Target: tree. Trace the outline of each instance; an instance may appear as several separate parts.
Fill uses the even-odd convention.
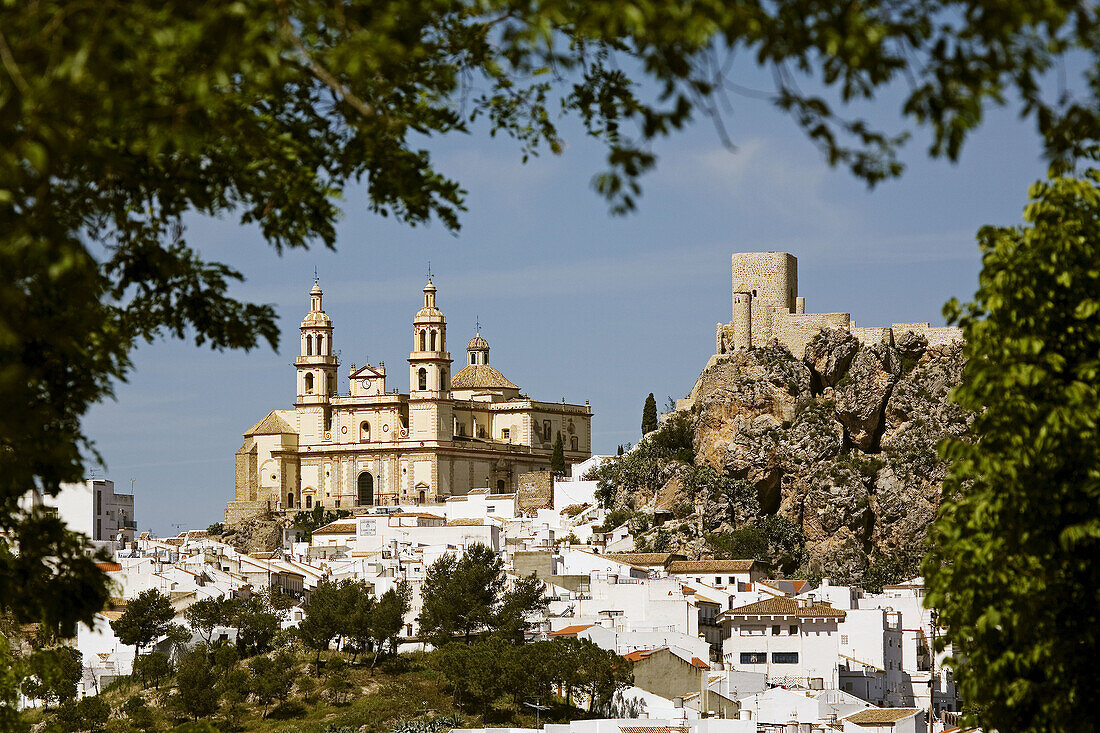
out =
[[[242,598],[233,599],[230,606],[230,616],[237,629],[237,644],[242,656],[261,653],[269,650],[274,636],[279,630],[279,619],[269,608],[262,598],[257,595],[246,599]]]
[[[183,713],[189,716],[194,720],[211,715],[217,710],[220,693],[217,674],[209,663],[209,648],[203,644],[198,644],[182,656],[177,667],[176,681],[178,690],[175,702]]]
[[[151,643],[167,632],[174,614],[169,598],[155,589],[150,589],[140,593],[136,598],[128,603],[124,612],[119,618],[111,622],[112,629],[122,643],[135,646],[135,655],[140,656],[141,648]]]
[[[282,656],[277,656],[276,660],[266,656],[254,657],[249,663],[250,681],[249,690],[263,706],[263,718],[266,718],[270,703],[277,699],[285,700],[293,686],[296,669],[292,659],[288,659],[285,651]]]
[[[552,454],[550,464],[550,470],[553,475],[560,477],[565,475],[566,471],[566,464],[564,454],[563,436],[558,431],[553,446]]]
[[[160,652],[154,652],[135,658],[133,665],[133,674],[141,679],[143,686],[148,686],[151,682],[158,690],[160,681],[171,674],[171,667],[168,655]]]
[[[426,572],[422,590],[423,606],[418,620],[423,634],[427,635],[435,646],[441,646],[451,640],[455,634],[460,634],[467,643],[474,632],[486,628],[491,624],[504,584],[503,562],[499,555],[483,544],[475,543],[459,559],[448,552],[431,565]]]
[[[347,663],[340,656],[330,660],[326,669],[325,689],[334,705],[341,705],[352,688],[350,673]]]
[[[990,5],[982,0],[908,4],[696,2],[609,3],[349,1],[338,9],[321,2],[187,2],[43,0],[0,5],[2,63],[0,105],[0,352],[0,529],[10,550],[0,553],[0,609],[71,632],[78,619],[89,623],[107,598],[105,578],[62,522],[18,503],[29,489],[55,496],[62,481],[80,480],[88,444],[80,419],[129,372],[133,348],[164,333],[218,348],[251,348],[277,339],[273,307],[236,301],[226,293],[240,272],[202,258],[188,246],[180,222],[184,214],[233,215],[258,228],[277,251],[318,241],[333,247],[339,197],[355,181],[367,181],[366,207],[414,225],[435,218],[455,230],[465,202],[461,185],[437,172],[421,139],[466,133],[477,119],[518,140],[524,157],[564,148],[551,107],[573,115],[607,147],[607,168],[592,183],[618,213],[635,207],[639,177],[656,163],[650,145],[700,115],[716,117],[732,82],[725,70],[735,51],[774,73],[770,102],[791,115],[832,165],[842,165],[870,183],[902,172],[896,152],[906,139],[844,116],[846,106],[908,82],[900,113],[932,134],[931,155],[955,158],[988,104],[1017,98],[1021,112],[1035,120],[1051,159],[1067,159],[1100,136],[1100,88],[1048,96],[1041,75],[1079,52],[1095,73],[1097,12],[1093,5],[1060,1]],[[813,77],[823,92],[801,92],[799,77]]]
[[[103,730],[111,714],[111,709],[108,703],[100,696],[87,696],[76,702],[70,701],[60,706],[55,714],[55,721],[63,732],[67,733],[74,731],[99,731]]]
[[[974,302],[964,307],[951,301],[944,312],[964,329],[966,362],[963,383],[953,392],[955,401],[975,414],[969,437],[947,441],[940,451],[951,463],[938,516],[932,530],[933,548],[923,566],[929,589],[927,603],[938,610],[943,642],[952,644],[951,662],[964,699],[974,706],[968,717],[981,728],[1018,731],[1097,730],[1098,722],[1086,691],[1096,687],[1100,613],[1094,599],[1100,571],[1093,558],[1100,554],[1100,308],[1100,171],[1089,169],[1079,179],[1053,174],[1032,187],[1022,227],[983,227],[978,236],[984,262]]]
[[[648,434],[658,429],[658,421],[656,401],[653,393],[650,393],[645,401],[642,414],[641,431],[643,437]]]
[[[152,710],[141,695],[135,694],[128,698],[122,707],[122,712],[130,725],[144,733],[156,729],[156,719]]]
[[[249,672],[238,668],[233,668],[226,671],[216,687],[219,698],[218,711],[227,729],[232,730],[239,728],[241,720],[245,717],[247,711],[245,704],[247,698],[251,691]],[[223,648],[232,649],[229,645]]]
[[[305,606],[305,616],[298,626],[298,635],[306,647],[316,651],[315,666],[315,674],[320,675],[320,656],[322,651],[328,650],[333,638],[338,634],[342,622],[339,616],[339,590],[337,585],[327,578],[322,578],[311,594],[309,602]]]
[[[391,653],[397,654],[397,639],[404,625],[404,620],[411,607],[411,590],[407,582],[401,582],[398,586],[389,588],[378,600],[372,610],[370,628],[370,635],[376,646],[376,650],[380,653],[388,642],[391,648]],[[372,663],[372,671],[378,655],[376,654],[375,659]]]
[[[78,685],[83,675],[82,652],[69,647],[55,647],[36,651],[28,657],[30,673],[34,676],[23,682],[24,693],[29,697],[43,700],[48,704],[52,702],[64,703],[73,701],[77,695]]]
[[[533,572],[531,575],[517,579],[502,595],[494,623],[495,631],[504,639],[514,644],[523,644],[525,640],[525,633],[531,626],[529,615],[547,609],[549,601],[545,597],[545,585]]]
[[[213,630],[217,626],[232,626],[232,615],[231,611],[232,599],[224,598],[204,598],[193,603],[185,612],[185,618],[192,629],[200,634],[207,643],[211,643]]]

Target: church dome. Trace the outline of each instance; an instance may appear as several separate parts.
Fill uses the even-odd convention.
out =
[[[452,390],[487,389],[508,390],[519,390],[518,386],[511,382],[499,371],[493,367],[486,364],[472,364],[466,366],[452,376],[451,383]]]
[[[467,350],[476,350],[489,349],[489,344],[479,333],[469,341],[467,346]]]

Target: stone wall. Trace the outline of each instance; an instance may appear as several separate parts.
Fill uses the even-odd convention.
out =
[[[229,527],[236,525],[248,519],[259,517],[264,515],[270,512],[272,508],[271,503],[267,501],[232,501],[227,503],[225,511],[224,524]]]
[[[537,509],[553,508],[553,475],[548,471],[520,473],[517,478],[516,503],[517,513],[523,515],[533,514]]]

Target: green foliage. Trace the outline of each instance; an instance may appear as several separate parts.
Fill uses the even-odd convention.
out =
[[[1022,227],[984,227],[978,234],[984,262],[974,302],[964,307],[950,302],[944,312],[962,327],[966,339],[964,380],[953,399],[975,415],[971,433],[977,440],[949,440],[940,450],[951,463],[941,507],[932,532],[933,549],[923,566],[929,589],[928,604],[937,608],[963,698],[976,706],[971,722],[984,728],[1015,731],[1096,730],[1098,723],[1088,691],[1096,687],[1100,614],[1095,599],[1100,570],[1093,558],[1100,556],[1100,225],[1100,172],[1090,169],[1079,178],[1057,177],[1033,185]]]
[[[161,652],[154,652],[135,658],[133,666],[133,674],[139,678],[144,686],[152,684],[159,689],[160,682],[171,674],[171,667],[168,655]]]
[[[319,675],[320,654],[329,648],[333,638],[339,633],[341,627],[339,586],[326,577],[321,579],[311,594],[309,602],[305,607],[305,615],[298,627],[298,636],[306,647],[315,651],[315,672]]]
[[[211,636],[214,628],[218,626],[233,626],[231,607],[234,601],[229,598],[205,598],[197,601],[186,609],[185,616],[191,628],[202,636],[207,643],[211,642]]]
[[[338,705],[345,703],[348,695],[353,687],[347,663],[339,656],[329,661],[326,669],[325,690],[333,704]]]
[[[550,471],[556,476],[564,476],[566,472],[566,466],[564,454],[564,449],[563,438],[559,430],[556,436],[553,446],[552,454],[550,464]]]
[[[25,683],[27,671],[24,661],[14,654],[11,643],[5,633],[0,633],[0,731],[7,733],[23,733],[30,728],[20,714],[19,709],[21,701],[19,692]]]
[[[505,583],[503,559],[484,544],[472,544],[460,558],[448,552],[427,568],[423,585],[423,608],[418,620],[423,634],[429,637],[435,646],[442,646],[459,633],[468,642],[472,633],[490,626]]]
[[[644,403],[641,424],[641,433],[643,437],[648,434],[658,429],[658,421],[656,401],[653,393],[649,393]]]
[[[694,446],[694,430],[691,417],[685,413],[677,413],[672,415],[654,432],[647,436],[629,452],[620,457],[601,462],[586,473],[585,479],[597,481],[596,498],[603,508],[612,508],[620,491],[628,497],[636,493],[653,494],[660,489],[666,479],[666,469],[677,464],[693,465],[695,457]]]
[[[194,719],[210,716],[217,710],[220,693],[217,674],[209,659],[209,648],[205,645],[199,644],[181,656],[177,666],[176,679],[178,691],[174,701],[180,711]]]
[[[805,557],[805,538],[800,526],[789,518],[778,515],[765,515],[755,518],[746,525],[730,531],[707,535],[706,540],[711,552],[719,559],[755,559],[770,563],[773,567],[788,575],[801,565]]]
[[[51,725],[47,725],[47,731],[58,730],[67,733],[71,731],[102,731],[110,717],[111,709],[108,703],[99,696],[89,696],[75,702],[70,700],[59,707],[55,713]]]
[[[132,695],[123,705],[121,711],[125,718],[131,726],[144,733],[156,728],[156,717],[141,695]]]
[[[278,616],[272,612],[264,597],[256,595],[249,598],[234,598],[228,605],[231,620],[238,630],[237,645],[242,656],[264,653],[272,648],[272,641],[280,626]]]
[[[212,536],[218,537],[222,536],[225,532],[224,524],[220,522],[216,522],[208,526],[207,533]]]
[[[509,696],[514,700],[545,698],[554,683],[562,685],[570,697],[575,690],[586,693],[592,701],[592,710],[598,713],[609,705],[615,693],[632,682],[631,664],[615,653],[603,650],[588,640],[560,639],[517,645],[513,645],[498,636],[491,636],[471,644],[448,643],[431,654],[433,664],[452,689],[456,699],[462,706],[486,714],[503,698]]]
[[[167,632],[174,614],[169,598],[156,589],[149,589],[142,592],[134,599],[129,601],[122,615],[111,623],[112,630],[122,643],[135,646],[136,654],[140,655],[142,647],[148,645]]]
[[[259,656],[249,660],[249,691],[263,706],[263,717],[267,718],[268,708],[273,700],[285,701],[293,687],[298,667],[292,656],[284,651],[280,651],[273,657]]]
[[[706,513],[703,518],[705,529],[709,531],[721,524],[726,523],[738,527],[751,521],[761,512],[757,488],[747,481],[716,470],[709,466],[705,465],[693,468],[684,474],[683,485],[694,503],[706,501],[710,506],[718,507],[716,511]]]
[[[312,532],[318,528],[345,517],[351,516],[350,512],[344,509],[328,510],[318,503],[310,510],[305,510],[297,512],[294,517],[292,523],[293,528],[303,533],[301,537],[302,541],[309,541],[312,536]]]
[[[83,675],[82,656],[81,651],[68,647],[56,647],[34,651],[28,658],[30,677],[24,682],[23,691],[28,697],[40,699],[48,703],[66,703],[75,699],[80,681]]]

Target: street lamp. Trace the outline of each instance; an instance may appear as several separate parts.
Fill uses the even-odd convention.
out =
[[[537,703],[523,702],[522,705],[532,708],[536,710],[536,729],[540,728],[539,727],[540,712],[545,710],[549,710],[551,706],[542,705]]]

